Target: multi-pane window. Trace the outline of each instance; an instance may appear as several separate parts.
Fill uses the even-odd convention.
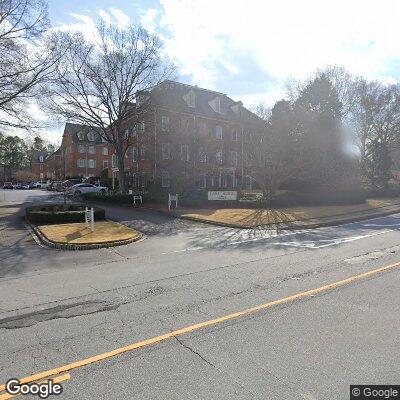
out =
[[[103,160],[103,169],[107,169],[108,167],[108,160]]]
[[[221,106],[220,99],[218,96],[215,100],[214,104],[215,110],[215,112],[220,113],[221,111]]]
[[[87,137],[89,141],[93,141],[95,140],[95,136],[94,132],[89,132],[87,135]]]
[[[81,167],[85,167],[85,159],[78,159],[77,162],[77,166],[83,168]]]
[[[182,144],[180,148],[180,153],[182,162],[183,161],[189,161],[189,146],[185,144]]]
[[[162,116],[161,121],[161,127],[162,131],[166,132],[169,128],[170,123],[170,119],[169,116]]]
[[[231,151],[230,153],[230,157],[231,165],[233,166],[237,166],[238,164],[238,153],[235,151]]]
[[[102,154],[104,155],[108,155],[108,147],[103,147],[102,150]]]
[[[112,167],[115,168],[116,168],[118,163],[117,162],[117,158],[116,154],[112,154]]]
[[[170,185],[170,175],[168,171],[163,171],[161,175],[162,187],[169,187]]]
[[[141,159],[145,159],[146,155],[146,145],[144,144],[142,144],[140,148],[140,155]]]
[[[206,174],[202,174],[198,177],[197,182],[197,186],[202,189],[206,188],[207,184],[207,176]]]
[[[234,141],[238,141],[239,139],[239,135],[237,130],[233,130],[232,133],[232,140]]]
[[[216,156],[215,161],[216,159],[216,164],[220,165],[223,164],[223,154],[222,150],[220,150],[216,152]]]
[[[85,153],[85,146],[83,145],[78,145],[78,152],[81,153]]]
[[[88,146],[88,153],[91,154],[95,154],[95,146]]]
[[[78,132],[77,135],[79,140],[83,140],[84,138],[84,136],[83,132]]]
[[[132,149],[132,161],[135,162],[137,161],[137,147],[133,146]]]
[[[216,126],[215,129],[215,138],[219,140],[222,140],[223,137],[222,128],[221,126]]]
[[[168,143],[163,143],[162,146],[162,159],[167,160],[165,159],[170,159],[170,144]]]
[[[90,159],[88,161],[88,167],[91,168],[96,168],[96,160]]]
[[[140,132],[144,132],[145,130],[145,123],[146,122],[142,121],[141,122],[140,121],[138,125],[138,129]]]
[[[199,151],[199,162],[203,163],[207,163],[207,154],[204,148],[200,148]]]

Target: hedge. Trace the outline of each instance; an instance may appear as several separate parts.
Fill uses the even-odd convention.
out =
[[[26,210],[26,219],[31,222],[36,223],[58,223],[81,222],[85,222],[85,204],[48,204],[44,205],[40,205],[32,207],[28,207]],[[101,220],[105,219],[105,210],[94,206],[94,216],[95,220]]]

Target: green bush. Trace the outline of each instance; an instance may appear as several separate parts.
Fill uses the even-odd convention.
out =
[[[44,205],[40,205],[26,208],[26,219],[31,222],[36,223],[59,223],[80,222],[84,222],[85,218],[85,204],[48,204]],[[100,208],[94,207],[94,214],[95,220],[101,220],[105,219],[105,210]]]
[[[84,193],[86,194],[82,194],[82,196],[83,200],[90,201],[95,201],[113,203],[121,204],[125,204],[132,203],[133,201],[133,195],[125,194],[112,194],[90,193]]]

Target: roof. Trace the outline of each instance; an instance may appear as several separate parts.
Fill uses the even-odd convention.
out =
[[[255,122],[263,121],[255,114],[243,107],[242,103],[232,99],[225,94],[215,91],[173,81],[167,80],[154,87],[151,91],[151,100],[154,104],[179,112],[185,112],[212,118],[236,120],[246,117]],[[195,108],[189,107],[184,97],[191,91],[195,93]],[[217,97],[220,101],[220,112],[216,112],[211,105]]]
[[[44,160],[51,154],[47,151],[32,150],[32,159],[38,161],[39,161],[40,157],[43,157],[43,161]]]
[[[88,143],[99,144],[103,143],[100,133],[100,128],[86,125],[71,123],[67,122],[65,126],[64,133],[68,131],[72,136],[72,140],[77,143]],[[88,134],[94,133],[94,140],[89,140]]]

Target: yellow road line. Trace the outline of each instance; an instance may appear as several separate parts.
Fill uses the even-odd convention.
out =
[[[67,373],[53,378],[53,383],[60,383],[69,380],[71,377],[69,373]],[[21,396],[20,394],[14,394],[16,395],[5,393],[7,394],[4,394],[0,395],[0,400],[5,400]],[[51,379],[46,379],[39,382],[37,383],[42,383],[46,382]]]
[[[183,328],[158,336],[127,345],[110,351],[93,356],[50,370],[41,372],[21,379],[21,383],[26,383],[35,381],[65,372],[114,357],[123,353],[158,343],[174,337],[215,325],[277,306],[289,303],[312,296],[365,279],[384,272],[395,269],[400,267],[400,261],[386,266],[357,275],[326,285],[263,304],[241,311],[233,313],[214,319],[206,321]],[[4,390],[5,386],[0,386],[0,391]]]

